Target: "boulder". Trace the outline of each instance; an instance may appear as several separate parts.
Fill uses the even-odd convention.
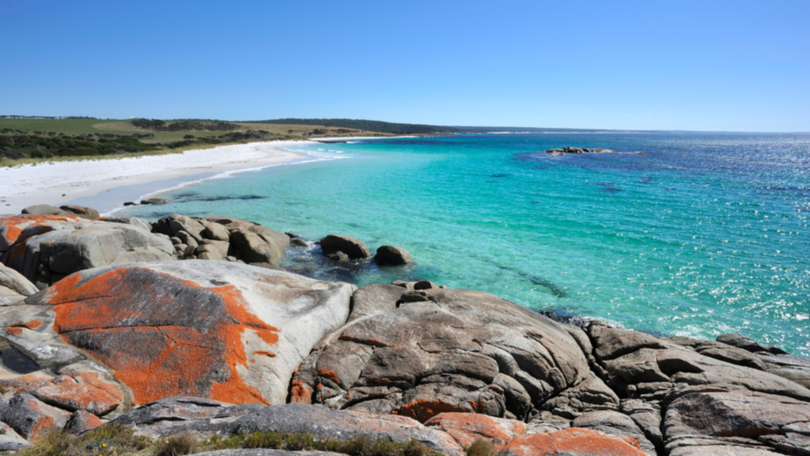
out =
[[[131,225],[116,224],[107,222],[89,222],[31,236],[22,241],[18,239],[13,248],[4,259],[5,264],[21,273],[38,287],[43,288],[60,280],[65,276],[81,270],[110,265],[141,261],[165,261],[173,259],[173,248],[171,242],[167,239]],[[27,227],[22,237],[33,228]]]
[[[90,430],[94,429],[103,425],[103,422],[95,415],[84,410],[78,410],[72,414],[65,426],[64,431],[69,433],[78,435]]]
[[[499,417],[510,416],[523,420],[533,407],[540,409],[549,398],[584,381],[589,375],[587,361],[575,341],[560,324],[529,310],[487,294],[473,291],[435,288],[423,290],[425,301],[399,303],[391,286],[376,286],[363,292],[355,302],[363,317],[350,317],[350,322],[322,341],[302,364],[293,379],[290,401],[325,404],[331,408],[408,416],[423,422],[442,412],[474,412]],[[398,287],[402,294],[411,292],[405,287]]]
[[[340,251],[346,254],[352,259],[362,259],[372,257],[367,245],[361,241],[351,237],[343,235],[338,235],[330,234],[320,240],[320,244],[324,254],[327,255]]]
[[[788,379],[805,387],[810,389],[810,359],[796,357],[788,355],[775,355],[765,352],[757,352],[757,356],[765,365],[765,370],[770,373]]]
[[[741,446],[750,450],[768,452],[769,448],[756,448],[762,444],[771,446],[770,450],[782,450],[796,444],[801,445],[810,435],[810,402],[774,395],[743,390],[729,391],[696,391],[681,396],[672,402],[667,409],[663,426],[667,449],[674,454],[714,454],[701,452],[708,448],[716,453],[718,445],[734,447]],[[752,452],[747,454],[768,454]]]
[[[778,355],[785,355],[789,353],[777,347],[769,345],[764,345],[756,342],[752,339],[746,336],[738,334],[725,334],[717,337],[717,341],[725,344],[752,352],[759,352],[763,351]]]
[[[14,216],[0,217],[0,253],[9,251],[14,243],[19,240],[23,241],[28,237],[67,227],[71,227],[77,224],[87,223],[87,220],[74,216],[23,215],[19,216]]]
[[[30,445],[27,440],[20,436],[16,431],[6,424],[0,421],[0,452],[14,452],[22,449]]]
[[[41,204],[27,207],[22,210],[20,214],[29,215],[49,215],[54,216],[65,215],[69,215],[72,213],[53,206],[45,204]]]
[[[243,259],[249,263],[268,263],[276,266],[283,260],[285,247],[282,247],[274,238],[267,236],[263,236],[247,230],[237,230],[230,233],[230,238],[231,246],[240,252]]]
[[[102,217],[97,219],[100,221],[105,221],[107,222],[124,224],[128,225],[132,225],[150,232],[152,232],[152,225],[149,221],[142,219],[134,217],[125,217]]]
[[[43,435],[49,430],[53,428],[61,430],[70,418],[70,414],[60,409],[45,404],[29,394],[21,394],[11,398],[8,403],[0,405],[0,420],[8,425],[21,436],[29,441]]]
[[[88,207],[75,205],[64,205],[59,208],[66,213],[73,214],[83,218],[91,220],[98,219],[100,215],[98,211],[94,209]]]
[[[415,440],[447,455],[463,456],[463,449],[446,433],[423,425],[409,418],[389,415],[375,415],[332,410],[322,407],[300,404],[265,406],[258,404],[247,404],[234,406],[204,399],[188,397],[179,397],[153,402],[120,417],[111,423],[132,427],[136,434],[153,438],[181,434],[190,434],[202,439],[215,434],[222,435],[261,432],[307,432],[317,437],[344,441],[353,438],[363,438],[401,442]]]
[[[544,408],[556,415],[574,419],[586,412],[600,410],[617,410],[620,402],[618,396],[598,377],[592,374],[583,382],[571,388],[565,390],[555,397],[549,400],[544,404]]]
[[[641,450],[637,441],[629,437],[619,437],[608,435],[598,431],[586,429],[568,428],[557,432],[532,434],[515,437],[504,447],[498,456],[526,456],[549,455],[582,456],[641,456],[646,455]]]
[[[464,456],[464,450],[447,434],[425,426],[414,420],[406,417],[390,415],[373,415],[333,410],[327,408],[301,404],[287,404],[287,405],[266,407],[254,413],[243,416],[234,422],[234,431],[239,434],[257,432],[308,432],[320,438],[326,438],[344,440],[363,437],[374,439],[405,443],[415,440],[448,456]]]
[[[443,413],[435,416],[426,422],[425,426],[436,428],[446,432],[461,446],[466,448],[472,444],[475,440],[482,439],[490,443],[496,451],[500,450],[509,440],[525,432],[526,424],[520,421],[490,417],[485,415],[464,413]]]
[[[192,395],[235,403],[284,403],[291,374],[301,360],[322,337],[346,321],[353,285],[319,281],[283,272],[257,268],[235,263],[192,260],[182,262],[138,263],[85,270],[65,278],[47,290],[27,299],[27,306],[16,306],[19,315],[9,314],[8,318],[38,317],[44,323],[35,331],[25,331],[9,340],[31,352],[37,341],[34,336],[49,337],[47,345],[67,349],[75,347],[109,367],[118,379],[132,390],[134,404],[144,404],[167,396]]]
[[[412,264],[413,260],[409,252],[404,249],[395,246],[383,245],[377,249],[376,254],[374,258],[377,263],[383,265],[395,265],[393,266]]]
[[[636,440],[641,450],[648,456],[656,456],[656,452],[654,444],[646,438],[645,434],[630,417],[621,413],[614,411],[596,411],[586,413],[573,420],[572,425],[573,428],[591,429],[596,430],[608,435],[613,435],[621,437],[629,437]]]
[[[197,456],[345,456],[345,453],[340,453],[316,451],[296,451],[286,450],[264,449],[230,449],[226,450],[220,450],[200,453],[196,453]]]
[[[230,235],[228,230],[222,225],[218,223],[205,220],[201,220],[201,222],[205,228],[202,233],[203,238],[212,240],[223,241],[229,241]]]
[[[38,289],[27,279],[15,270],[6,267],[0,263],[0,305],[5,305],[21,301],[26,297],[38,292]]]

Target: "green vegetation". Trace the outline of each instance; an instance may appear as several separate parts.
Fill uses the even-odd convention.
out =
[[[48,158],[70,156],[98,156],[142,152],[157,150],[155,146],[143,143],[135,136],[122,136],[107,134],[93,134],[68,136],[61,133],[58,135],[52,132],[48,134],[23,134],[3,130],[0,136],[0,158],[15,160],[26,158]]]
[[[437,456],[441,454],[414,440],[406,443],[401,443],[363,438],[351,438],[344,441],[318,438],[308,433],[276,432],[257,432],[250,434],[242,434],[225,437],[215,435],[205,440],[198,440],[189,434],[178,434],[170,437],[153,440],[142,436],[136,436],[131,428],[120,425],[106,425],[79,436],[58,432],[51,432],[34,442],[33,446],[17,452],[18,456],[80,456],[84,455],[117,456],[137,455],[142,456],[177,456],[224,449],[257,448],[280,449],[295,451],[307,450],[328,451],[354,456]]]
[[[453,133],[461,132],[461,130],[452,127],[411,124],[393,123],[378,121],[351,119],[308,119],[288,118],[286,119],[281,119],[258,121],[255,123],[274,124],[309,125],[342,128],[394,134],[399,135],[422,134]]]
[[[492,445],[489,441],[479,438],[472,443],[472,444],[465,448],[465,452],[467,456],[496,456],[496,452]]]
[[[240,129],[240,125],[223,121],[213,120],[199,121],[201,120],[183,120],[168,122],[156,119],[136,119],[129,122],[134,126],[155,131],[169,131],[173,132],[184,131],[231,131]]]

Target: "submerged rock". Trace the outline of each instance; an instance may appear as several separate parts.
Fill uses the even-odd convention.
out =
[[[378,248],[374,258],[377,263],[383,265],[403,265],[412,264],[413,260],[407,250],[393,246],[385,245]]]

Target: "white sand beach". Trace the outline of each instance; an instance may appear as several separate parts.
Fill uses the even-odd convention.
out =
[[[215,147],[210,149],[191,150],[176,154],[122,158],[43,163],[13,167],[0,168],[0,214],[18,214],[23,208],[37,204],[50,204],[56,206],[67,204],[77,199],[83,200],[114,188],[125,186],[136,186],[152,182],[205,174],[212,175],[228,171],[263,167],[303,160],[307,156],[289,151],[287,147],[301,142],[293,141],[276,141]],[[115,205],[120,206],[124,201],[116,201]],[[103,213],[106,208],[99,208]]]

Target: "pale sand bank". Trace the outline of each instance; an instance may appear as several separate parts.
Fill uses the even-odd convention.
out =
[[[0,214],[18,214],[23,208],[37,204],[65,205],[77,200],[86,205],[90,205],[95,201],[99,203],[97,209],[106,212],[122,205],[125,200],[136,199],[144,194],[182,184],[184,179],[196,180],[229,171],[257,168],[305,160],[308,156],[286,150],[289,146],[302,143],[294,141],[277,141],[224,146],[208,149],[192,150],[177,154],[135,157],[110,160],[93,160],[45,163],[36,165],[26,165],[10,168],[0,168]],[[130,192],[118,191],[105,195],[101,193],[120,187],[129,188]],[[146,184],[156,183],[158,188]]]

